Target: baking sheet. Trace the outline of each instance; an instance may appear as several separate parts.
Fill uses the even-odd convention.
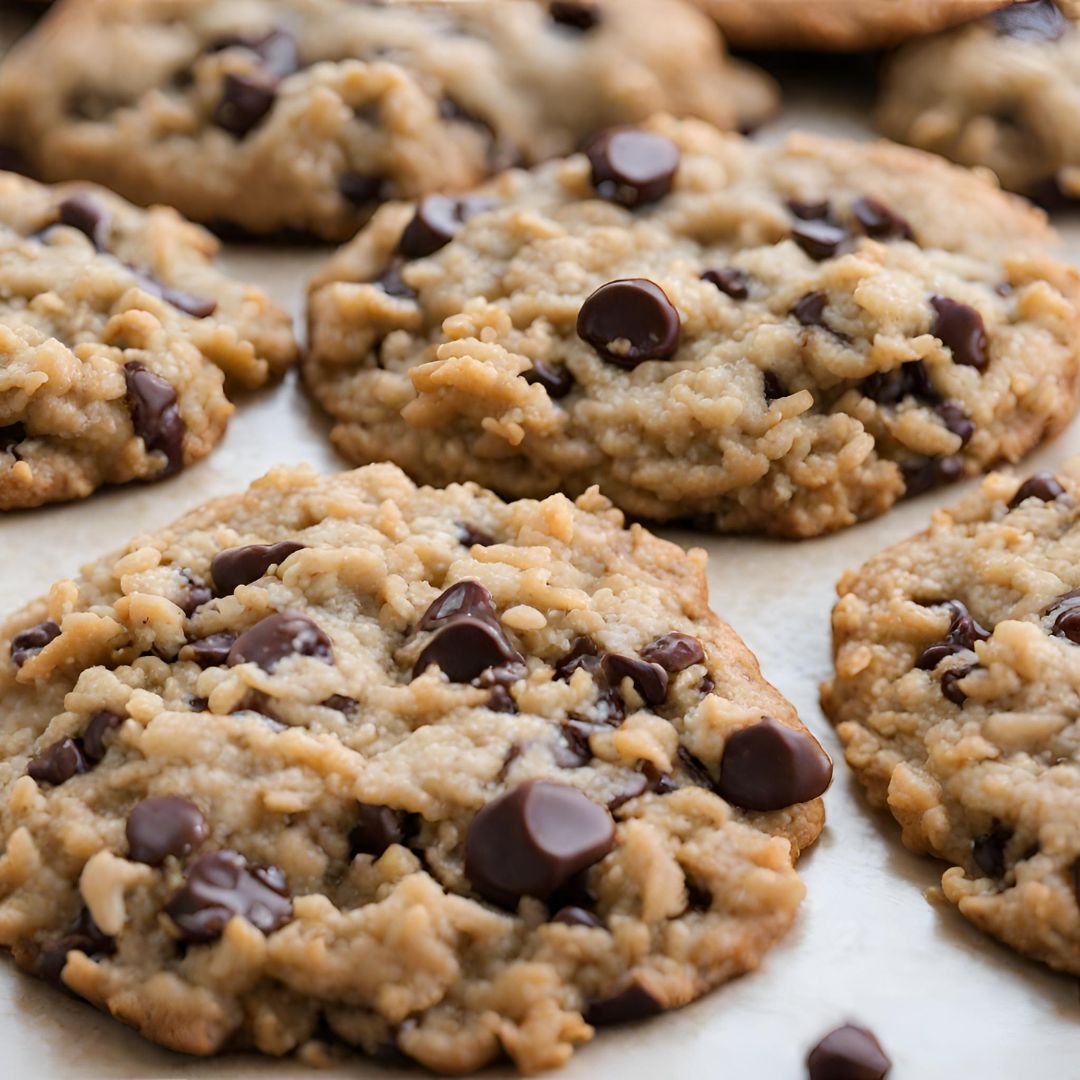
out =
[[[933,508],[954,501],[970,484],[905,503],[886,517],[835,536],[799,544],[665,532],[674,541],[709,549],[712,606],[738,630],[760,659],[765,675],[792,701],[837,762],[837,778],[826,797],[829,826],[800,864],[808,895],[793,933],[769,954],[762,968],[693,1005],[632,1028],[608,1030],[578,1052],[559,1077],[646,1080],[662,1077],[799,1078],[806,1051],[824,1032],[853,1018],[875,1030],[895,1062],[894,1080],[953,1080],[955,1076],[1080,1078],[1080,1001],[1077,982],[1021,959],[975,929],[951,909],[934,907],[923,896],[944,867],[906,852],[892,821],[867,809],[843,763],[837,740],[817,707],[817,684],[829,671],[829,616],[835,583],[841,571],[924,526]],[[155,529],[210,497],[239,491],[273,464],[306,462],[326,472],[344,467],[325,438],[327,424],[300,394],[294,373],[282,386],[242,399],[224,443],[206,460],[166,483],[104,492],[80,503],[3,516],[0,522],[0,612],[8,613],[97,555],[124,544],[139,531]],[[315,1075],[296,1062],[237,1055],[201,1061],[161,1050],[95,1010],[19,973],[8,959],[0,959],[0,1075],[49,1079],[99,1077],[129,1078],[402,1077],[360,1057]],[[828,59],[816,70],[801,63],[785,72],[789,103],[784,118],[761,135],[769,139],[794,126],[867,138],[868,68],[854,60],[858,78],[822,87]],[[236,248],[222,257],[225,268],[261,284],[300,319],[304,285],[329,250]],[[1030,459],[1022,468],[1051,467],[1067,454],[1080,452],[1080,420],[1069,433]],[[1061,223],[1071,260],[1080,262],[1080,221]],[[507,1068],[484,1075],[512,1077]]]

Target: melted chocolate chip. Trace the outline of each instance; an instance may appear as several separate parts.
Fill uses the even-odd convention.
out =
[[[934,295],[929,300],[936,314],[930,332],[952,351],[954,361],[959,364],[973,367],[981,371],[985,369],[989,362],[987,335],[981,314],[972,307],[939,295]]]
[[[209,298],[199,297],[161,282],[146,271],[133,268],[143,287],[179,310],[195,318],[202,319],[210,316],[217,310],[217,301]]]
[[[704,663],[705,658],[704,651],[700,641],[692,636],[677,632],[671,632],[655,639],[645,645],[639,652],[641,658],[651,663],[657,664],[670,674],[676,674],[696,664]]]
[[[549,13],[552,20],[560,25],[579,32],[586,32],[596,27],[601,21],[602,16],[599,8],[595,3],[585,2],[581,0],[552,0],[549,4]]]
[[[804,295],[793,305],[790,312],[802,326],[828,328],[823,317],[828,298],[824,292],[813,292]]]
[[[852,212],[864,232],[873,239],[884,240],[900,239],[914,241],[914,233],[909,223],[884,203],[874,197],[861,197],[852,202]]]
[[[866,1029],[852,1025],[845,1025],[827,1034],[811,1051],[807,1059],[810,1080],[884,1080],[891,1067],[891,1063],[873,1034]]]
[[[949,700],[961,707],[967,699],[966,694],[958,687],[957,683],[968,676],[973,670],[973,665],[964,665],[947,670],[942,674],[940,684],[943,695]]]
[[[701,274],[701,279],[714,285],[721,291],[733,299],[744,300],[748,298],[750,281],[749,276],[740,270],[730,267],[707,270]]]
[[[564,398],[572,391],[576,381],[572,373],[564,366],[554,366],[547,364],[542,361],[534,360],[531,369],[523,374],[528,383],[542,385],[551,398],[556,400]]]
[[[678,789],[678,785],[670,773],[663,773],[651,762],[644,762],[642,768],[643,774],[648,782],[649,790],[660,795],[667,794]]]
[[[17,669],[21,668],[27,660],[41,652],[46,646],[60,634],[60,628],[54,620],[46,620],[41,623],[20,632],[13,637],[11,644],[11,658]]]
[[[491,546],[497,542],[490,534],[474,526],[463,523],[458,523],[458,533],[462,544],[467,547],[478,545],[484,547]]]
[[[572,905],[561,907],[552,917],[549,921],[566,925],[593,928],[602,927],[603,923],[598,916],[584,908]]]
[[[225,665],[228,661],[231,650],[236,640],[236,635],[228,632],[221,632],[188,642],[180,651],[180,660],[193,662],[203,669]]]
[[[361,853],[377,857],[382,855],[391,845],[404,843],[410,832],[410,817],[406,812],[384,805],[360,804],[358,821],[349,834],[350,853],[353,858]]]
[[[546,899],[575,875],[603,858],[614,845],[614,824],[610,814],[573,787],[541,780],[530,780],[484,806],[468,828],[465,846],[465,874],[475,891],[492,902],[512,909],[523,895]]]
[[[979,624],[960,600],[948,601],[948,607],[952,614],[952,619],[945,638],[927,647],[916,661],[916,667],[921,670],[933,670],[942,660],[959,652],[973,650],[975,641],[987,641],[992,634]]]
[[[795,198],[788,198],[785,205],[796,218],[807,221],[820,220],[828,220],[831,216],[831,207],[829,201],[819,201],[803,200]]]
[[[417,206],[413,217],[406,226],[399,242],[398,252],[406,259],[420,258],[433,254],[451,241],[470,218],[494,206],[493,200],[477,196],[457,198],[439,194],[424,197]]]
[[[207,585],[195,578],[191,570],[184,568],[179,572],[183,582],[182,590],[176,602],[186,616],[190,618],[199,607],[213,599],[213,592]]]
[[[130,859],[153,866],[160,866],[168,856],[184,858],[203,843],[209,832],[206,821],[198,807],[187,799],[177,796],[158,796],[145,799],[136,805],[127,819],[126,828]]]
[[[20,422],[0,427],[0,453],[14,452],[15,448],[27,438],[26,426]]]
[[[1027,2],[1013,3],[993,13],[992,17],[994,28],[999,35],[1027,41],[1055,41],[1070,30],[1070,23],[1053,0],[1027,0]]]
[[[1047,503],[1052,502],[1065,493],[1065,489],[1053,474],[1045,471],[1041,471],[1034,474],[1020,485],[1009,504],[1009,508],[1015,508],[1021,505],[1026,499],[1033,498]]]
[[[666,699],[669,679],[667,670],[659,664],[619,654],[609,653],[604,656],[601,662],[601,671],[613,687],[617,687],[623,678],[629,678],[640,696],[647,704],[656,705],[663,703]]]
[[[75,229],[84,234],[98,251],[107,251],[111,227],[111,217],[101,204],[86,192],[76,192],[62,201],[58,208],[58,223]]]
[[[66,964],[67,955],[73,951],[79,951],[90,957],[112,955],[115,951],[115,941],[97,926],[88,909],[84,906],[60,939],[42,945],[35,961],[35,971],[38,976],[56,985],[63,986],[62,972]]]
[[[517,660],[484,670],[472,681],[473,685],[483,689],[490,689],[487,707],[497,712],[514,713],[518,711],[516,702],[511,692],[513,685],[525,677],[527,673],[525,665]]]
[[[560,768],[572,769],[586,766],[593,758],[589,739],[592,734],[604,730],[606,725],[570,718],[560,726],[558,739],[553,748],[553,759]]]
[[[509,662],[520,662],[521,658],[509,641],[499,623],[477,618],[469,613],[448,618],[440,623],[414,665],[413,678],[417,677],[431,665],[436,664],[450,681],[458,683],[470,682],[487,669]]]
[[[448,588],[431,603],[418,624],[418,631],[430,630],[451,619],[460,616],[469,616],[479,620],[498,624],[498,617],[490,591],[476,580],[467,579],[456,583]]]
[[[359,703],[356,699],[335,693],[321,702],[322,707],[330,709],[341,713],[346,716],[351,717],[355,716],[358,710]]]
[[[234,916],[241,916],[263,933],[268,935],[292,919],[292,903],[283,872],[275,867],[252,866],[237,851],[221,850],[200,856],[190,867],[184,883],[167,903],[164,909],[186,942],[201,943],[217,939]]]
[[[601,133],[590,140],[584,151],[590,163],[592,185],[601,198],[632,208],[659,201],[671,191],[680,160],[680,152],[675,143],[661,135],[629,128],[616,128]]]
[[[143,440],[147,451],[165,455],[166,463],[159,476],[164,477],[176,472],[183,466],[183,442],[187,428],[179,412],[175,390],[167,381],[135,360],[124,364],[128,403],[135,435]]]
[[[286,611],[268,616],[240,635],[233,644],[228,657],[229,667],[253,661],[266,671],[272,671],[279,661],[291,655],[310,656],[327,663],[333,663],[331,641],[315,622],[300,612]]]
[[[863,395],[883,405],[896,405],[909,395],[920,402],[931,403],[938,401],[939,396],[931,381],[926,367],[922,361],[908,361],[891,370],[876,372],[862,381],[859,388]]]
[[[972,844],[972,858],[979,869],[988,877],[998,880],[1004,877],[1007,868],[1006,849],[1013,835],[1012,830],[1004,826],[999,822],[995,822],[989,831],[974,838]]]
[[[709,771],[701,760],[694,755],[684,746],[680,745],[677,751],[678,762],[686,774],[690,785],[707,788],[711,788],[715,786]]]
[[[622,791],[608,800],[607,808],[612,814],[626,803],[642,794],[651,787],[648,777],[642,773],[635,773],[628,780]]]
[[[374,203],[385,201],[389,196],[389,185],[384,177],[367,175],[354,171],[347,171],[338,177],[338,190],[347,201],[357,207],[367,207]]]
[[[961,446],[965,446],[970,440],[976,429],[976,425],[967,415],[962,405],[958,402],[950,400],[942,403],[936,407],[936,411],[950,432],[960,437]]]
[[[647,279],[638,278],[611,281],[601,286],[586,299],[579,311],[576,328],[579,337],[593,347],[604,360],[616,366],[629,370],[648,360],[667,360],[674,356],[679,344],[681,325],[678,312],[660,286]]]
[[[410,300],[416,300],[417,294],[404,280],[401,273],[402,264],[395,260],[390,263],[373,283],[383,290],[388,295],[399,299]]]
[[[763,374],[763,394],[766,401],[771,402],[779,399],[788,396],[789,392],[779,377],[774,372],[766,371]]]
[[[792,226],[791,235],[795,242],[808,256],[816,261],[822,261],[838,254],[850,239],[849,233],[842,227],[825,220],[799,220]]]
[[[227,73],[223,81],[222,95],[213,113],[213,122],[219,127],[238,138],[244,137],[262,121],[272,109],[277,97],[277,84],[275,80],[259,73],[253,74]]]
[[[40,751],[29,760],[26,773],[37,782],[58,785],[62,784],[74,776],[88,771],[89,767],[78,739],[63,738]]]
[[[957,482],[964,477],[964,465],[962,459],[956,456],[949,456],[941,458],[928,458],[907,462],[900,466],[905,485],[905,494],[909,497],[918,495],[935,488]]]
[[[584,1014],[586,1022],[594,1026],[605,1026],[633,1022],[652,1017],[664,1011],[663,1005],[651,992],[634,979],[625,989],[607,998],[594,1000],[589,1002]]]
[[[1076,589],[1058,598],[1047,610],[1045,614],[1055,616],[1051,631],[1054,635],[1068,640],[1075,644],[1080,644],[1080,589]]]
[[[281,564],[292,554],[307,547],[303,544],[295,541],[284,541],[274,544],[253,544],[225,549],[213,557],[210,569],[217,597],[231,595],[238,586],[254,582],[265,575],[272,566]]]
[[[817,798],[827,789],[832,777],[832,762],[810,733],[789,728],[770,718],[765,718],[759,722],[736,732],[729,737],[724,748],[716,789],[725,800],[741,808],[763,811],[776,810]]]
[[[562,681],[568,681],[572,674],[580,667],[585,667],[594,677],[599,668],[599,650],[595,642],[590,638],[583,636],[579,636],[572,642],[569,650],[554,666],[555,678]]]
[[[92,765],[96,764],[104,758],[107,751],[106,736],[110,735],[122,722],[123,718],[119,715],[110,711],[104,710],[96,713],[91,717],[84,729],[80,740],[84,757]]]

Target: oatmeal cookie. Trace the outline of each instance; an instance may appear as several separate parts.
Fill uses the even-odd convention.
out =
[[[257,288],[228,278],[213,266],[218,241],[168,208],[139,210],[108,192],[85,185],[44,186],[12,174],[0,174],[0,511],[85,496],[99,486],[164,477],[205,456],[220,439],[232,409],[223,387],[254,388],[281,372],[296,357],[290,319]]]
[[[754,126],[774,109],[776,90],[763,73],[725,57],[719,34],[704,16],[678,0],[596,0],[592,2],[481,0],[365,4],[342,0],[66,0],[7,58],[0,73],[0,136],[46,179],[82,178],[102,182],[137,202],[163,201],[198,221],[236,225],[254,234],[296,229],[336,240],[349,237],[381,201],[469,187],[509,164],[568,153],[599,127],[641,120],[658,110],[696,115],[725,128]]]
[[[526,1072],[558,1065],[599,1026],[642,1018],[681,1005],[755,965],[791,924],[804,891],[792,862],[820,831],[831,762],[740,641],[707,607],[704,559],[631,526],[597,493],[507,504],[473,485],[418,490],[395,466],[379,465],[327,479],[305,469],[276,469],[241,496],[215,501],[63,582],[0,628],[0,939],[25,969],[59,982],[166,1046],[203,1055],[236,1045],[316,1056],[326,1030],[370,1055],[402,1054],[440,1072],[469,1072],[505,1052]]]
[[[1040,472],[1023,480],[1000,472],[985,478],[981,490],[952,510],[936,514],[928,531],[889,549],[841,579],[833,623],[836,676],[823,689],[823,703],[845,745],[847,758],[875,806],[886,807],[901,825],[905,845],[953,863],[941,879],[944,895],[972,922],[1018,950],[1075,975],[1080,973],[1080,580],[1080,458],[1054,473]]]
[[[684,520],[703,528],[810,537],[880,513],[904,496],[1020,456],[1067,421],[1076,407],[1080,285],[1077,272],[1046,255],[1052,235],[1041,213],[980,178],[926,155],[885,143],[867,145],[800,135],[771,148],[688,121],[659,118],[640,129],[612,129],[580,153],[529,172],[513,171],[469,196],[386,206],[313,282],[309,308],[311,346],[303,364],[307,386],[336,421],[333,442],[354,463],[390,459],[425,483],[471,478],[512,497],[582,492],[594,483],[627,512],[654,520]]]

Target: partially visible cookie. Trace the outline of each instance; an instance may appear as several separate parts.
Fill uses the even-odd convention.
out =
[[[946,156],[968,166],[986,166],[995,172],[1004,186],[1052,204],[1061,199],[1080,199],[1080,114],[1076,104],[1080,91],[1080,4],[1074,0],[1035,0],[1011,5],[971,26],[906,46],[887,65],[878,112],[878,124],[887,135]]]
[[[381,201],[471,186],[510,164],[568,153],[599,127],[641,120],[658,110],[697,115],[725,128],[755,126],[773,110],[777,95],[770,79],[749,66],[727,58],[715,26],[681,0],[535,0],[370,4],[339,0],[67,0],[12,52],[0,70],[0,142],[7,142],[45,179],[98,180],[137,202],[164,202],[197,220],[266,233],[293,229],[339,240],[351,235]]]
[[[25,969],[66,986],[162,1044],[199,1055],[247,1045],[276,1056],[296,1049],[313,1058],[328,1033],[374,1056],[403,1055],[441,1072],[466,1073],[505,1053],[528,1073],[560,1064],[599,1027],[673,1009],[753,967],[791,924],[804,891],[792,862],[820,833],[831,762],[735,634],[708,609],[703,556],[628,527],[599,495],[507,504],[473,485],[417,490],[396,467],[381,465],[333,477],[277,468],[241,496],[215,501],[64,582],[0,627],[0,939]]]
[[[296,357],[289,317],[256,288],[228,278],[213,266],[218,241],[169,209],[138,210],[111,193],[86,185],[44,186],[7,172],[0,177],[0,511],[85,496],[101,485],[164,477],[205,456],[222,435],[231,410],[224,384],[252,389],[278,374]]]
[[[889,549],[841,579],[833,623],[836,676],[823,687],[823,704],[846,746],[846,756],[876,806],[887,807],[902,827],[905,845],[955,864],[942,877],[943,894],[977,925],[1017,949],[1062,970],[1080,975],[1080,460],[1076,458],[1054,473],[1040,472],[1023,480],[996,472],[983,481],[981,490],[952,510],[936,514],[928,531]]]
[[[595,483],[625,511],[654,520],[686,520],[708,529],[810,537],[880,513],[902,497],[1018,457],[1067,422],[1076,406],[1080,291],[1077,272],[1045,254],[1053,236],[1040,213],[976,176],[905,148],[799,136],[771,148],[694,123],[658,118],[642,129],[608,131],[581,153],[530,172],[512,172],[468,197],[386,206],[312,284],[305,384],[335,419],[334,443],[355,463],[392,459],[425,483],[471,478],[510,496],[579,493]]]

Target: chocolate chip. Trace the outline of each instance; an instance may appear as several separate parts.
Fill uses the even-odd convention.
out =
[[[516,702],[511,692],[511,687],[526,676],[528,670],[519,660],[483,670],[471,683],[478,688],[491,690],[486,706],[496,712],[514,713],[518,711]]]
[[[530,780],[486,805],[475,817],[467,832],[465,847],[465,873],[474,890],[493,903],[512,908],[523,895],[546,899],[578,872],[601,860],[614,846],[614,824],[610,814],[573,787],[541,780]]]
[[[941,660],[960,652],[973,650],[975,642],[988,640],[991,635],[971,614],[965,605],[959,600],[952,600],[946,604],[952,615],[949,628],[944,639],[926,648],[916,662],[916,667],[922,670],[933,670]]]
[[[0,427],[0,453],[13,452],[15,448],[27,438],[26,426],[20,422]]]
[[[298,45],[294,37],[286,31],[274,30],[262,36],[253,38],[236,35],[228,36],[219,39],[206,51],[215,52],[230,48],[240,47],[253,53],[259,58],[261,70],[268,76],[279,80],[301,69]]]
[[[159,476],[164,477],[176,472],[183,466],[183,442],[187,428],[180,415],[175,390],[164,378],[150,371],[138,361],[130,361],[124,365],[128,404],[135,435],[142,439],[148,452],[162,453],[167,461]]]
[[[837,254],[850,238],[848,232],[840,226],[825,220],[800,220],[792,227],[791,234],[798,246],[810,257],[816,261],[822,261]]]
[[[572,642],[569,650],[554,666],[555,678],[562,681],[568,681],[572,674],[580,667],[584,667],[594,676],[600,669],[599,650],[595,642],[589,637],[579,636]]]
[[[333,663],[331,641],[315,622],[300,612],[284,611],[264,618],[238,637],[231,648],[228,658],[229,667],[253,661],[265,671],[272,671],[279,661],[291,655],[310,656],[326,663]]]
[[[829,201],[818,201],[802,200],[795,198],[788,198],[785,205],[796,218],[808,221],[829,219],[831,215],[831,207]]]
[[[579,311],[576,328],[579,337],[592,346],[605,361],[628,370],[647,360],[668,360],[674,355],[678,347],[681,327],[679,313],[661,288],[650,280],[638,278],[611,281],[601,286],[586,299]]]
[[[925,365],[922,361],[908,361],[891,370],[876,372],[862,381],[859,388],[863,395],[883,405],[895,405],[910,395],[920,402],[933,403],[938,400],[939,396],[931,381]]]
[[[914,233],[906,219],[896,213],[884,203],[874,197],[859,197],[852,202],[852,212],[865,233],[872,238],[880,240],[902,239],[910,241],[914,240]]]
[[[672,632],[654,639],[639,650],[639,655],[649,663],[657,664],[670,674],[675,674],[697,664],[703,663],[706,658],[700,640],[689,635],[677,632]]]
[[[615,688],[623,678],[629,678],[638,693],[647,704],[656,705],[663,703],[666,699],[669,678],[667,670],[659,664],[619,654],[609,653],[604,656],[601,663],[601,669],[604,675]]]
[[[399,254],[408,259],[425,257],[439,250],[451,241],[470,218],[494,206],[493,200],[477,196],[457,198],[439,194],[425,196],[418,204],[413,217],[403,231],[398,248]]]
[[[388,295],[399,299],[416,300],[417,294],[404,280],[401,273],[402,265],[400,261],[394,259],[373,282]]]
[[[572,769],[583,767],[591,761],[593,756],[589,740],[591,735],[605,729],[606,725],[571,718],[560,725],[559,738],[553,749],[553,759],[560,768]]]
[[[1065,594],[1057,599],[1044,614],[1057,616],[1051,628],[1054,636],[1064,638],[1075,644],[1080,644],[1080,588]]]
[[[1033,475],[1020,485],[1009,504],[1010,509],[1020,506],[1026,499],[1032,498],[1047,502],[1054,502],[1057,498],[1065,493],[1065,488],[1051,472],[1041,471]]]
[[[303,544],[295,541],[284,541],[274,544],[253,544],[225,549],[214,556],[209,569],[218,597],[231,595],[238,586],[254,582],[265,575],[272,566],[281,564],[292,554],[307,547]]]
[[[730,267],[715,269],[710,269],[701,274],[701,279],[714,285],[721,291],[730,297],[737,300],[743,300],[748,298],[750,281],[749,276],[740,270]]]
[[[690,783],[695,786],[711,788],[715,786],[709,771],[701,760],[694,755],[684,746],[680,745],[677,751],[677,759],[679,764],[685,772]]]
[[[176,602],[186,616],[190,618],[199,607],[213,599],[213,591],[206,585],[197,579],[191,570],[184,568],[179,571],[183,584],[182,590]]]
[[[349,834],[350,855],[354,857],[360,854],[365,854],[377,857],[382,855],[391,845],[404,843],[409,831],[409,816],[406,812],[384,805],[360,804],[358,821]]]
[[[271,110],[276,100],[277,92],[276,81],[261,74],[227,73],[224,78],[221,97],[213,113],[213,122],[219,127],[238,138],[244,137],[260,123]]]
[[[96,764],[104,758],[107,751],[106,736],[111,734],[122,723],[123,717],[113,712],[104,710],[96,713],[91,717],[83,731],[80,741],[83,754],[87,761],[92,765]]]
[[[1013,835],[1012,830],[995,821],[989,831],[975,837],[972,842],[972,859],[985,876],[998,880],[1004,877],[1007,868],[1006,849]]]
[[[502,664],[522,660],[498,624],[466,614],[452,617],[442,621],[421,653],[413,667],[413,678],[417,677],[431,665],[436,664],[450,681],[458,683],[470,682],[488,668]]]
[[[609,799],[606,805],[608,810],[613,813],[631,800],[638,797],[651,787],[648,777],[642,773],[634,773],[629,779],[621,791]]]
[[[705,674],[698,685],[699,692],[706,696],[712,693],[715,688],[715,682],[709,674]]]
[[[221,632],[188,642],[180,651],[180,660],[193,662],[203,669],[225,665],[228,661],[231,650],[236,640],[236,635],[228,632]]]
[[[660,795],[667,794],[678,789],[678,785],[670,773],[663,773],[651,762],[644,762],[642,768],[643,773],[648,783],[649,790]]]
[[[422,631],[433,629],[450,619],[465,615],[473,618],[498,624],[498,618],[494,602],[489,590],[477,581],[467,579],[456,583],[448,588],[431,603],[418,624],[418,629]]]
[[[918,495],[935,488],[954,483],[963,478],[965,470],[962,459],[957,456],[949,456],[941,458],[926,458],[904,463],[900,467],[905,485],[905,494],[909,497]]]
[[[976,425],[967,415],[962,405],[958,402],[950,400],[942,403],[936,407],[936,411],[950,432],[959,436],[961,441],[961,446],[965,446],[970,440],[976,429]]]
[[[816,798],[826,790],[832,778],[832,762],[810,733],[789,728],[770,718],[764,720],[735,732],[727,740],[720,763],[720,774],[716,786],[718,793],[731,804],[751,810],[767,811],[780,809]]]
[[[84,234],[98,251],[107,251],[112,218],[96,199],[86,192],[78,192],[69,196],[61,202],[58,208],[58,219],[60,224],[73,228]]]
[[[46,646],[60,634],[60,628],[54,620],[46,620],[41,623],[20,632],[13,637],[11,644],[11,658],[17,669],[21,668],[25,662],[42,651]]]
[[[385,178],[363,174],[355,171],[347,171],[338,178],[338,190],[347,201],[358,207],[367,207],[374,203],[385,201],[389,197],[388,184]]]
[[[112,955],[115,951],[115,941],[98,927],[87,908],[83,907],[60,939],[42,945],[38,953],[34,967],[38,976],[56,985],[63,986],[62,975],[69,952],[80,951],[90,957]]]
[[[566,397],[572,390],[576,381],[572,373],[564,366],[553,366],[537,360],[533,360],[531,369],[523,374],[529,384],[538,384],[544,387],[550,397],[557,400]]]
[[[356,699],[335,693],[321,702],[322,707],[330,709],[341,713],[346,716],[351,717],[355,716],[358,710],[358,703]]]
[[[1053,41],[1062,37],[1070,28],[1070,23],[1053,0],[1027,0],[1027,2],[1013,3],[995,12],[992,17],[995,30],[1000,35],[1028,41]]]
[[[827,1034],[811,1051],[807,1059],[810,1080],[884,1080],[891,1067],[891,1062],[872,1033],[866,1029],[852,1025],[844,1025]]]
[[[789,392],[780,379],[774,372],[766,371],[763,374],[763,394],[766,401],[770,402],[788,396]]]
[[[549,921],[566,925],[593,928],[602,927],[603,923],[598,916],[584,908],[570,905],[560,908]]]
[[[27,774],[37,782],[58,785],[62,784],[74,776],[88,771],[89,767],[78,740],[70,738],[63,738],[40,751],[29,760]]]
[[[471,525],[463,523],[458,523],[458,533],[462,544],[468,548],[476,545],[487,547],[496,543],[495,539],[488,533]]]
[[[822,320],[828,297],[824,292],[812,292],[801,297],[790,310],[790,314],[794,316],[801,325],[809,327],[817,326],[827,328],[827,324]]]
[[[201,319],[211,316],[217,309],[217,301],[209,298],[199,297],[159,281],[145,272],[138,272],[142,282],[169,304],[194,318]]]
[[[665,1010],[658,999],[635,979],[626,988],[610,997],[589,1001],[584,1014],[585,1021],[594,1026],[606,1026],[637,1021],[657,1015]]]
[[[659,201],[671,191],[680,160],[680,152],[676,144],[664,136],[631,128],[615,128],[603,132],[591,139],[584,150],[590,164],[592,185],[601,198],[631,208]]]
[[[973,669],[973,665],[963,665],[959,667],[950,669],[942,674],[940,685],[943,695],[949,700],[961,707],[967,699],[966,695],[956,684],[970,674]]]
[[[283,872],[274,866],[251,866],[239,852],[222,850],[201,855],[190,867],[184,883],[166,904],[164,910],[176,926],[184,940],[194,943],[204,943],[218,938],[233,917],[241,916],[263,933],[268,935],[291,920],[294,910]]]
[[[586,32],[596,27],[601,22],[601,11],[595,3],[583,2],[583,0],[552,0],[549,4],[549,13],[552,20],[558,24],[580,32]]]
[[[203,843],[209,832],[205,819],[198,807],[187,799],[177,796],[158,796],[144,799],[133,808],[127,820],[126,829],[130,859],[152,866],[160,866],[168,856],[184,858]]]
[[[987,337],[981,314],[972,307],[939,295],[934,295],[929,300],[936,313],[930,332],[952,351],[955,363],[984,370],[989,362]]]

